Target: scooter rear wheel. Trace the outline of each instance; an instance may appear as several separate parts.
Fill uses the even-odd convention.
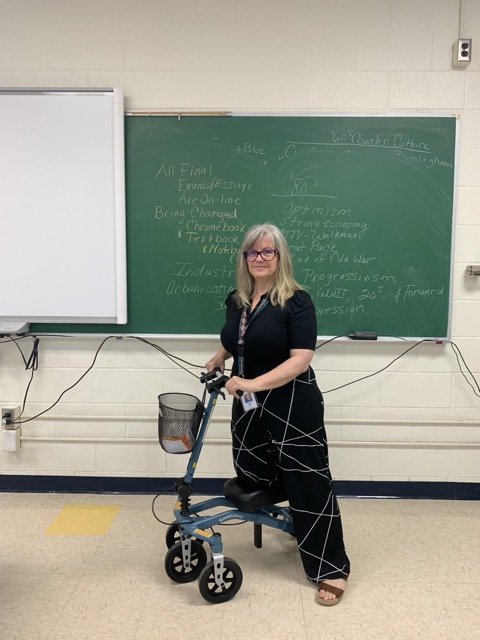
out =
[[[177,523],[172,523],[168,528],[165,535],[165,540],[167,548],[171,548],[173,545],[181,540],[178,525]],[[200,539],[196,541],[203,545],[204,541]]]
[[[171,548],[175,544],[180,541],[180,535],[177,523],[172,523],[167,529],[165,536],[165,540],[167,548]]]
[[[207,562],[207,555],[203,546],[196,540],[192,538],[191,543],[190,566],[185,568],[183,561],[182,544],[180,541],[174,544],[167,552],[164,563],[166,573],[174,582],[181,583],[186,583],[191,582],[197,579],[205,566]]]

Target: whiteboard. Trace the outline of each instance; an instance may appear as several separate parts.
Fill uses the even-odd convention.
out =
[[[0,256],[0,322],[95,322],[124,324],[127,320],[126,297],[126,261],[123,91],[116,88],[99,90],[9,89],[0,90],[0,230],[2,241]]]

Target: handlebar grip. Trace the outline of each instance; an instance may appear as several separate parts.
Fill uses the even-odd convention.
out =
[[[211,380],[221,376],[222,374],[221,369],[217,367],[210,372],[202,373],[200,377],[200,383],[204,383]],[[220,376],[216,375],[220,372]]]

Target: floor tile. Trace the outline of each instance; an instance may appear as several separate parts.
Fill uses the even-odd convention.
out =
[[[78,583],[80,577],[61,575],[42,575],[19,573],[15,571],[14,560],[10,561],[8,569],[2,564],[0,571],[0,638],[7,640],[45,640],[52,629]]]
[[[22,559],[28,566],[28,570],[34,575],[49,574],[63,574],[82,575],[85,571],[101,542],[101,538],[86,536],[51,536],[45,535],[37,538],[35,542]]]
[[[185,584],[176,584],[162,578],[159,582],[150,592],[138,624],[135,640],[160,640],[174,638],[178,640],[221,640],[222,634],[222,622],[224,610],[228,603],[215,605],[207,603],[200,595],[196,582]]]
[[[104,535],[110,527],[120,508],[120,505],[71,504],[63,505],[63,507],[46,529],[45,533],[49,535]]]
[[[107,536],[101,542],[96,549],[84,571],[85,575],[124,576],[149,576],[152,580],[158,575],[159,571],[163,571],[163,563],[166,547],[162,541],[154,542],[144,542],[136,538],[122,539],[118,537],[111,538]]]
[[[170,580],[164,569],[167,525],[159,522],[152,513],[153,496],[146,495],[0,494],[0,537],[3,543],[0,558],[0,639],[17,640],[164,640],[235,640],[240,637],[266,640],[478,640],[480,625],[480,502],[420,500],[340,499],[347,549],[353,567],[343,602],[335,607],[322,607],[315,602],[315,587],[306,580],[295,539],[286,533],[263,526],[263,548],[254,547],[253,524],[233,522],[214,528],[222,537],[224,555],[233,559],[242,569],[243,583],[235,598],[224,603],[211,604],[202,597],[197,580],[183,584]],[[95,535],[47,534],[46,529],[65,505],[119,506],[118,512],[104,532]],[[159,495],[153,506],[157,517],[169,524],[176,496]],[[211,555],[207,544],[207,562]]]
[[[82,577],[62,611],[55,625],[55,629],[60,629],[65,632],[78,633],[83,629],[86,640],[95,632],[127,634],[132,634],[137,628],[143,610],[150,586],[150,580],[131,576],[101,575],[91,575]]]

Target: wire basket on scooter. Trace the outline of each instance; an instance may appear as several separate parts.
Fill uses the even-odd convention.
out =
[[[165,393],[158,396],[159,404],[158,431],[160,445],[166,453],[182,454],[191,452],[194,446],[205,406],[195,396],[181,393]]]

